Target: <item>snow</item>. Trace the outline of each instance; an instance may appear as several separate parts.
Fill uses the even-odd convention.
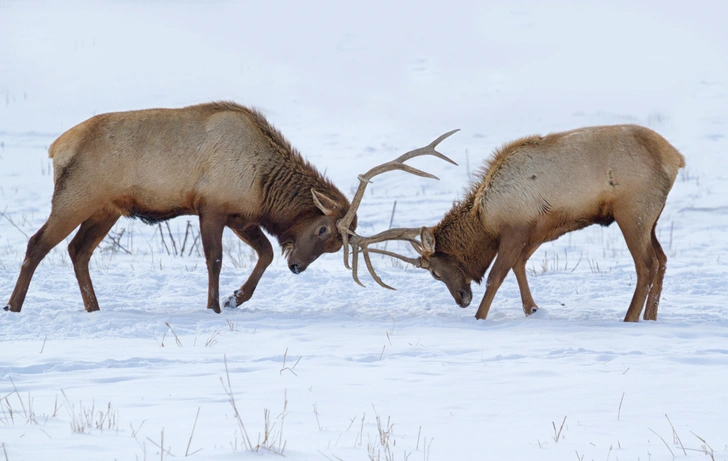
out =
[[[542,2],[291,2],[30,2],[0,1],[0,289],[1,306],[14,287],[28,238],[42,225],[50,210],[52,171],[46,148],[63,131],[97,113],[154,107],[175,107],[223,98],[259,108],[303,154],[351,198],[358,184],[357,175],[458,127],[462,130],[438,146],[460,166],[433,159],[413,159],[413,166],[438,175],[440,182],[395,172],[374,178],[359,211],[359,232],[370,234],[388,228],[395,200],[394,227],[434,225],[466,189],[469,179],[495,148],[518,137],[603,124],[636,123],[657,130],[682,152],[687,161],[669,197],[657,231],[669,258],[658,322],[621,323],[634,290],[634,266],[617,227],[591,227],[542,246],[528,263],[530,285],[540,311],[528,318],[523,317],[516,280],[510,274],[498,292],[487,321],[472,318],[485,287],[474,285],[472,306],[457,308],[445,287],[425,272],[378,256],[373,259],[383,280],[399,290],[382,290],[365,272],[360,274],[367,288],[356,286],[338,254],[325,254],[300,275],[293,275],[278,255],[248,303],[217,315],[206,310],[207,277],[204,260],[188,237],[184,257],[167,254],[157,227],[122,219],[110,233],[131,255],[106,239],[90,261],[101,312],[85,313],[64,243],[46,258],[35,274],[21,314],[0,314],[0,442],[5,460],[79,459],[236,459],[263,456],[305,460],[408,459],[670,460],[674,458],[728,460],[728,389],[724,384],[728,362],[728,239],[728,134],[728,30],[724,26],[728,5],[717,2]],[[231,233],[226,233],[221,288],[224,299],[242,285],[254,265],[254,255]],[[263,442],[265,409],[270,410],[271,437],[256,454],[247,450],[226,389],[230,389],[252,445]],[[182,243],[190,216],[169,222],[177,247]],[[165,245],[174,253],[165,225]]]

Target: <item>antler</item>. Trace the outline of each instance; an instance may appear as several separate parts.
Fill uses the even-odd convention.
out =
[[[425,172],[403,163],[412,158],[425,155],[431,155],[455,165],[458,164],[434,149],[439,143],[460,129],[456,129],[443,134],[428,145],[408,152],[389,162],[374,167],[364,174],[358,176],[360,184],[346,215],[337,222],[338,229],[342,236],[344,253],[344,263],[347,269],[352,269],[355,282],[364,287],[358,278],[358,254],[361,249],[366,265],[371,275],[378,284],[389,289],[394,289],[383,282],[375,272],[369,256],[369,252],[392,256],[419,267],[421,266],[420,258],[414,259],[383,250],[375,249],[368,249],[368,245],[388,240],[401,240],[410,242],[417,252],[421,252],[421,245],[416,239],[420,229],[405,228],[388,230],[370,237],[362,237],[350,230],[350,226],[361,202],[366,188],[372,178],[387,171],[400,170],[422,177],[438,179],[435,175]],[[349,242],[352,246],[352,267],[349,266]]]
[[[369,254],[370,251],[376,253],[392,256],[419,267],[421,265],[417,258],[409,258],[386,250],[372,249],[367,248],[371,244],[387,240],[396,240],[409,241],[415,249],[419,248],[420,244],[415,238],[420,229],[397,228],[399,229],[390,229],[370,237],[362,237],[354,234],[351,239],[351,244],[353,249],[352,262],[352,275],[356,283],[363,286],[358,277],[358,255],[360,251],[362,252],[367,268],[374,279],[379,285],[389,289],[395,289],[384,283],[374,270]]]

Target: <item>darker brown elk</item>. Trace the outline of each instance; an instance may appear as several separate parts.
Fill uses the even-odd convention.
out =
[[[80,225],[68,248],[86,311],[95,311],[99,308],[88,270],[89,261],[94,249],[121,216],[138,218],[147,223],[154,223],[182,215],[198,215],[202,242],[209,275],[207,308],[219,313],[219,279],[222,257],[222,234],[226,226],[257,252],[258,260],[247,281],[226,301],[226,305],[236,306],[250,299],[261,277],[273,258],[272,246],[262,231],[264,229],[277,238],[287,256],[289,269],[297,275],[324,252],[337,252],[343,244],[335,223],[350,210],[347,198],[299,154],[259,112],[233,103],[219,102],[174,109],[156,109],[104,114],[96,116],[68,130],[50,146],[49,155],[53,160],[55,185],[50,216],[37,233],[30,238],[17,283],[5,310],[20,312],[35,269],[48,252]],[[352,231],[356,226],[355,218],[350,224]]]
[[[457,304],[466,308],[472,300],[471,281],[480,283],[487,269],[493,264],[486,281],[486,290],[476,314],[477,319],[486,319],[497,290],[510,270],[515,274],[526,316],[537,309],[529,288],[526,275],[526,262],[542,243],[554,240],[563,234],[597,224],[607,226],[617,221],[634,261],[637,277],[636,287],[624,321],[637,321],[644,309],[644,320],[656,320],[667,260],[655,233],[657,222],[680,168],[685,166],[684,157],[660,135],[646,128],[632,125],[585,128],[546,136],[531,136],[509,143],[497,151],[484,168],[481,179],[472,186],[466,198],[454,206],[437,225],[431,228],[390,230],[370,238],[362,238],[359,246],[366,256],[368,244],[390,239],[409,240],[420,254],[417,259],[384,252],[430,271],[433,277],[445,283]]]

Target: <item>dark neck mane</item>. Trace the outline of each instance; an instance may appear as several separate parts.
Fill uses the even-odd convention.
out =
[[[497,253],[499,240],[497,234],[489,233],[484,224],[488,218],[482,215],[480,204],[489,191],[489,187],[496,178],[499,171],[510,156],[520,148],[524,146],[547,142],[552,138],[544,138],[540,136],[527,136],[506,144],[497,149],[478,174],[479,178],[472,184],[464,200],[455,203],[453,207],[433,230],[436,243],[436,252],[441,252],[450,256],[460,263],[462,268],[471,278],[479,283]]]
[[[322,212],[315,206],[311,190],[313,189],[331,198],[339,205],[342,217],[348,210],[350,205],[348,200],[343,194],[330,180],[326,178],[291,145],[278,130],[271,125],[260,112],[239,106],[235,109],[247,112],[266,139],[273,157],[272,167],[268,171],[260,173],[260,184],[263,201],[261,213],[261,224],[265,229],[278,237],[295,223],[311,217],[321,216]]]
[[[456,203],[438,224],[433,229],[436,245],[436,253],[442,253],[448,255],[458,262],[465,273],[479,284],[493,259],[497,251],[498,241],[497,237],[487,234],[481,220],[481,214],[476,199],[478,188],[473,187],[466,198],[462,201]]]

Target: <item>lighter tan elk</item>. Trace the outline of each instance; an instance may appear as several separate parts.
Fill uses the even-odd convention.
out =
[[[434,278],[445,283],[457,304],[466,308],[472,300],[471,280],[479,283],[495,258],[486,282],[486,291],[476,313],[477,320],[486,318],[496,292],[511,268],[516,277],[525,314],[529,315],[537,309],[529,288],[526,275],[526,262],[542,243],[554,240],[566,233],[595,224],[606,226],[617,221],[633,259],[637,275],[636,287],[624,321],[638,321],[644,307],[644,320],[656,320],[667,259],[655,234],[656,224],[680,168],[685,166],[684,157],[660,135],[646,128],[632,125],[585,128],[543,136],[531,136],[514,141],[497,150],[483,170],[481,179],[472,186],[466,198],[454,206],[435,227],[416,229],[391,229],[371,237],[352,237],[356,260],[358,251],[363,252],[369,271],[377,282],[386,287],[374,272],[368,257],[369,252],[387,254],[428,270]],[[408,240],[419,254],[419,258],[409,258],[367,246],[386,240]]]
[[[155,109],[103,114],[93,117],[62,134],[50,147],[49,155],[53,160],[55,186],[49,219],[29,240],[25,258],[14,290],[4,311],[20,312],[35,269],[48,252],[80,225],[68,248],[85,307],[88,312],[100,310],[87,267],[92,253],[120,217],[140,218],[145,223],[152,224],[182,215],[199,215],[202,244],[208,269],[208,308],[220,313],[219,278],[222,261],[222,234],[226,226],[257,252],[258,260],[247,281],[225,301],[225,307],[235,307],[250,299],[262,275],[273,259],[273,249],[262,228],[275,236],[286,255],[289,268],[295,275],[303,271],[324,252],[337,252],[342,246],[339,222],[346,216],[347,233],[356,229],[356,216],[345,196],[298,153],[259,112],[230,102],[216,102],[175,109]],[[432,176],[400,163],[395,168],[423,176]],[[413,155],[440,155],[424,147]]]
[[[155,223],[181,215],[199,215],[202,242],[209,278],[207,307],[219,313],[219,279],[222,257],[222,236],[225,225],[257,252],[258,260],[247,282],[226,301],[232,308],[250,299],[261,277],[273,258],[272,246],[260,228],[276,236],[287,255],[290,270],[299,273],[324,252],[336,252],[343,244],[334,224],[350,209],[347,198],[299,154],[259,112],[227,101],[172,109],[152,109],[98,115],[68,130],[50,146],[49,155],[53,160],[55,185],[50,216],[37,233],[30,238],[18,280],[5,310],[20,312],[35,268],[48,252],[80,225],[68,248],[86,311],[97,311],[99,307],[89,274],[88,264],[93,251],[121,216],[139,218],[146,223]]]

